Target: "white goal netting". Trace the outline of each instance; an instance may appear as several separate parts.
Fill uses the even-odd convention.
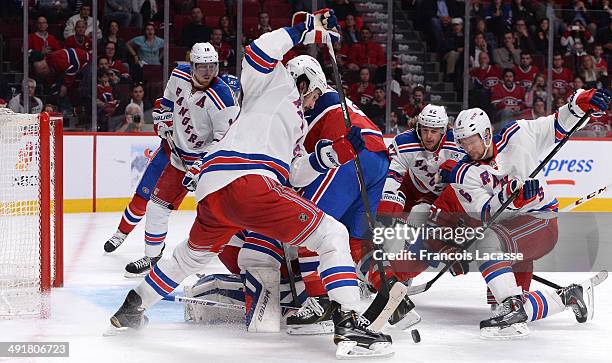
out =
[[[46,312],[45,295],[54,279],[55,271],[54,229],[55,225],[54,210],[54,122],[46,115],[17,114],[0,108],[0,318],[23,316],[44,316]],[[49,124],[49,128],[43,127],[44,138],[48,138],[49,143],[41,142],[41,122]],[[49,258],[48,267],[43,267],[45,252]]]

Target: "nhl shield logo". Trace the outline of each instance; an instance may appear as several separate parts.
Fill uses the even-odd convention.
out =
[[[299,214],[298,218],[300,222],[304,222],[308,221],[308,215],[307,217],[306,213],[300,213],[300,216]]]

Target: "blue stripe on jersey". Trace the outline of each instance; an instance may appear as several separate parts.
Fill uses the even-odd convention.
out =
[[[398,146],[399,147],[400,145],[417,143],[420,144],[420,138],[419,140],[417,133],[416,135],[416,130],[410,130],[396,136],[395,138],[395,142]]]
[[[244,59],[256,70],[262,73],[267,74],[271,73],[273,70],[274,69],[265,68],[257,64],[249,55],[245,53],[245,57]]]
[[[325,286],[326,290],[329,291],[337,288],[349,286],[358,286],[358,283],[356,279],[352,279],[350,280],[341,280],[333,282]]]
[[[203,160],[204,167],[201,173],[201,175],[208,172],[227,170],[248,170],[263,169],[273,172],[277,177],[281,184],[286,185],[288,180],[280,170],[284,170],[287,176],[289,173],[289,165],[279,159],[263,154],[247,154],[235,151],[221,150],[206,156]],[[242,161],[239,162],[223,161],[216,162],[212,160],[219,157],[227,158],[234,157],[241,159],[245,159],[249,161],[249,164]],[[279,167],[277,169],[269,165],[264,164],[263,162],[271,163]],[[212,163],[207,166],[206,164],[212,161]]]
[[[493,140],[497,147],[498,153],[502,151],[507,145],[510,139],[520,128],[516,121],[512,121],[503,128],[500,133],[494,136]]]
[[[173,102],[169,100],[164,97],[161,100],[161,105],[169,109],[171,110],[169,111],[174,111],[174,102]]]
[[[319,265],[319,262],[317,261],[313,261],[315,262],[300,262],[299,264],[301,273],[302,272],[312,272],[312,271],[316,272]]]
[[[67,51],[68,59],[70,66],[66,71],[67,76],[68,75],[74,75],[78,73],[79,69],[79,61],[75,49],[71,48],[67,48],[66,51]]]
[[[175,69],[177,69],[188,74],[191,74],[191,65],[187,63],[185,64],[180,64],[175,67]]]
[[[260,48],[256,45],[255,41],[252,41],[250,45],[251,49],[254,53],[265,61],[271,63],[275,63],[278,61],[267,54]]]
[[[219,104],[219,103],[215,97],[207,90],[205,93],[208,97],[208,99],[212,101],[212,102],[218,110],[222,110],[223,108],[223,106]]]
[[[337,92],[328,91],[321,95],[315,104],[314,108],[305,112],[305,118],[309,125],[317,118],[321,115],[321,113],[330,107],[334,105],[340,104],[340,100]]]
[[[181,74],[174,72],[173,73],[172,71],[171,76],[173,76],[186,81],[188,82],[192,81],[190,79]]]
[[[219,79],[210,87],[216,94],[223,104],[223,108],[233,106],[235,105],[235,101],[232,90],[226,83]]]
[[[294,46],[298,43],[299,43],[304,32],[306,28],[304,23],[300,23],[292,27],[284,27],[285,30],[291,38]]]

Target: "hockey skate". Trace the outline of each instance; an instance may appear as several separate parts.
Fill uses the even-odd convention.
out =
[[[127,234],[122,233],[118,231],[114,233],[114,234],[109,240],[105,242],[104,247],[104,249],[106,253],[111,253],[115,251],[125,240],[127,236]]]
[[[307,335],[330,334],[334,333],[334,324],[332,320],[332,304],[327,296],[322,296],[318,297],[309,297],[301,308],[293,315],[287,317],[287,333],[293,335]]]
[[[405,330],[417,324],[421,321],[420,315],[415,311],[415,307],[414,303],[410,300],[408,296],[405,296],[401,303],[398,306],[391,317],[388,320],[391,325],[398,329]]]
[[[141,258],[126,265],[125,270],[124,276],[128,278],[135,278],[142,277],[149,273],[150,269],[161,259],[165,245],[159,255],[155,257],[151,257],[145,256]]]
[[[572,284],[557,291],[557,293],[561,298],[562,301],[567,308],[571,308],[575,316],[576,320],[580,323],[584,323],[593,318],[594,310],[593,288],[590,280],[586,280],[582,285]]]
[[[529,335],[529,331],[527,324],[528,318],[524,308],[523,302],[520,296],[510,296],[504,300],[492,318],[484,320],[480,322],[480,333],[482,338],[489,339],[501,340],[519,338],[525,337]]]
[[[382,333],[373,331],[368,328],[369,321],[353,311],[342,311],[339,304],[335,302],[331,302],[332,308],[332,316],[334,324],[334,343],[337,344],[336,358],[341,359],[348,359],[368,357],[387,357],[393,355],[392,344],[392,340],[390,336]]]
[[[130,290],[124,302],[117,312],[110,318],[111,326],[103,335],[106,336],[111,336],[121,334],[131,329],[138,330],[144,327],[148,324],[148,319],[144,314],[145,309],[141,307],[142,301],[141,297],[133,290]]]

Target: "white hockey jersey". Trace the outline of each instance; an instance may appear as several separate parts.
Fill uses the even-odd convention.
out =
[[[388,194],[396,195],[404,178],[409,176],[415,187],[422,193],[432,192],[438,196],[447,184],[436,183],[435,177],[438,172],[439,166],[447,160],[451,159],[459,161],[466,155],[454,142],[452,130],[448,130],[441,140],[437,150],[433,151],[429,151],[424,148],[419,139],[416,130],[410,130],[396,136],[389,148],[389,152],[391,157],[391,161],[386,181],[384,186],[383,195]],[[399,204],[399,199],[390,197],[385,200]],[[404,206],[402,205],[397,207],[401,211]]]
[[[500,205],[497,201],[492,202],[492,198],[497,198],[502,186],[510,179],[524,180],[529,178],[529,174],[539,165],[544,153],[550,151],[556,142],[560,142],[567,133],[579,120],[584,113],[575,105],[570,109],[570,104],[565,104],[555,114],[532,120],[520,120],[509,123],[502,131],[493,137],[494,157],[488,163],[480,161],[471,161],[467,155],[453,170],[450,176],[454,188],[457,192],[455,203],[460,203],[463,210],[475,216],[480,216],[480,220],[484,222],[497,211],[495,207],[491,209],[491,204]],[[541,171],[536,177],[539,181],[540,189],[537,197],[518,211],[518,213],[528,213],[545,218],[555,217],[558,206],[558,202],[545,181],[544,175]]]
[[[173,133],[172,138],[176,146],[179,155],[188,169],[193,162],[202,158],[212,142],[220,140],[227,131],[231,123],[236,119],[240,109],[229,86],[216,76],[205,90],[198,90],[192,87],[191,76],[191,67],[188,63],[178,66],[173,70],[166,86],[162,100],[162,106],[173,109]],[[171,154],[171,164],[180,170],[184,170],[178,156]]]
[[[309,166],[303,147],[303,139],[308,127],[303,115],[300,97],[293,78],[281,62],[283,55],[299,41],[299,35],[291,28],[281,28],[263,35],[245,48],[245,56],[242,63],[241,83],[243,92],[243,97],[240,114],[222,139],[214,145],[204,159],[201,181],[196,189],[196,200],[201,200],[207,195],[222,188],[241,176],[252,174],[264,175],[277,180],[282,184],[287,184],[290,176],[290,170],[300,165]]]

